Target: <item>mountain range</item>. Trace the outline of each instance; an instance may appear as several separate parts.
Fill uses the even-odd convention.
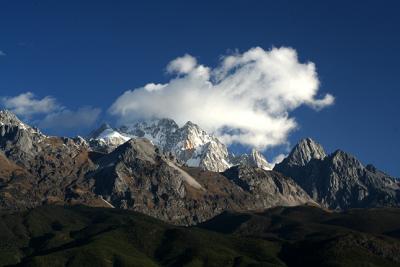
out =
[[[149,140],[165,153],[171,153],[182,163],[189,167],[199,167],[206,170],[217,172],[221,172],[226,170],[232,166],[242,163],[253,166],[259,167],[266,170],[271,170],[273,166],[264,157],[260,152],[254,149],[250,154],[235,155],[228,152],[228,148],[216,137],[208,133],[195,124],[189,121],[184,126],[180,127],[172,119],[156,119],[154,120],[144,121],[128,126],[125,125],[114,129],[106,123],[99,128],[93,131],[87,138],[92,149],[96,151],[108,153],[132,138],[145,138]]]
[[[38,129],[21,122],[12,112],[0,110],[0,206],[1,210],[21,211],[48,204],[69,205],[81,204],[94,207],[118,208],[137,211],[176,225],[195,225],[206,221],[228,210],[236,212],[262,211],[270,207],[307,205],[334,210],[346,210],[352,208],[397,207],[400,202],[400,182],[369,164],[365,166],[352,155],[339,150],[327,156],[321,145],[309,138],[301,140],[281,163],[272,166],[259,151],[254,150],[249,154],[235,155],[216,137],[189,121],[180,128],[172,119],[164,119],[138,122],[137,124],[113,128],[105,124],[85,138],[79,137],[72,138],[47,136]]]

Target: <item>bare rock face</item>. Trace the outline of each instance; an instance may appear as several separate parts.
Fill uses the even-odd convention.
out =
[[[269,171],[258,168],[247,166],[249,165],[240,165],[231,168],[224,172],[223,175],[240,187],[246,192],[248,192],[260,202],[261,202],[263,207],[284,206],[294,206],[299,205],[302,203],[313,203],[317,205],[301,187],[295,183],[292,179],[274,171]]]
[[[317,144],[310,139],[307,139],[300,142],[283,162],[275,166],[274,170],[293,178],[312,198],[326,207],[333,209],[343,209],[363,207],[396,206],[400,205],[400,186],[399,181],[380,171],[370,165],[364,168],[363,164],[350,154],[339,150],[328,156],[326,156],[321,146]]]
[[[87,176],[88,183],[93,184],[94,192],[99,195],[113,206],[138,211],[173,223],[189,225],[204,221],[227,209],[234,210],[260,210],[277,205],[290,206],[313,202],[305,192],[290,179],[274,172],[269,172],[253,167],[235,167],[227,171],[223,175],[195,168],[182,167],[171,155],[164,154],[146,139],[131,139],[111,153],[105,156],[98,161],[99,168]],[[232,176],[235,170],[240,170],[240,178],[236,178]],[[243,183],[238,180],[242,179],[252,186],[244,188]]]

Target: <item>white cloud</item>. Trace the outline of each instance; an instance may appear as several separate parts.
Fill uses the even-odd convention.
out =
[[[0,56],[6,56],[6,53],[0,50]]]
[[[274,48],[268,51],[255,47],[242,54],[238,53],[224,57],[219,66],[213,69],[198,64],[195,58],[189,55],[178,58],[170,62],[167,67],[168,72],[178,74],[166,84],[149,84],[143,87],[127,91],[118,98],[109,109],[110,113],[119,117],[120,123],[130,123],[140,119],[169,117],[175,120],[181,125],[190,120],[218,136],[227,144],[238,143],[255,147],[262,149],[286,143],[288,134],[297,127],[295,119],[290,117],[289,113],[300,106],[306,105],[319,110],[334,103],[334,97],[328,94],[321,98],[317,98],[319,87],[319,81],[315,66],[312,62],[303,63],[299,62],[296,51],[291,48]]]
[[[66,130],[73,130],[77,131],[91,127],[98,119],[101,113],[101,109],[89,107],[83,107],[76,110],[71,110],[59,104],[57,100],[51,96],[47,96],[43,98],[37,98],[32,92],[27,92],[16,96],[10,97],[4,97],[0,98],[0,106],[9,110],[22,118],[29,123],[33,123],[44,129],[51,129],[58,133],[62,133]]]
[[[189,73],[195,68],[197,64],[197,61],[193,56],[186,54],[182,57],[179,57],[169,63],[167,67],[167,71],[170,73],[185,74]]]
[[[39,127],[46,129],[57,129],[57,131],[68,130],[73,130],[90,127],[94,125],[98,119],[102,109],[97,108],[87,107],[83,107],[73,111],[66,109],[53,113],[46,115],[39,123]]]
[[[32,115],[39,114],[48,113],[61,108],[57,103],[54,97],[47,96],[41,99],[37,99],[34,94],[30,92],[26,92],[14,97],[5,97],[1,98],[1,102],[2,106],[11,111],[17,115],[24,117],[31,117]]]

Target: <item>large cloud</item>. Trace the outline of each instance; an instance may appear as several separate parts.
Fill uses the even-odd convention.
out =
[[[330,105],[334,102],[334,97],[328,94],[321,98],[317,98],[319,87],[319,82],[314,63],[300,63],[295,50],[290,48],[274,48],[269,51],[256,47],[242,54],[239,53],[223,57],[219,66],[213,69],[198,64],[196,59],[189,55],[175,59],[168,64],[167,72],[177,75],[166,84],[160,84],[150,83],[143,87],[127,91],[114,102],[109,111],[119,117],[120,123],[129,123],[141,119],[169,117],[177,121],[181,125],[187,121],[191,120],[207,130],[216,134],[227,144],[238,143],[263,149],[285,143],[288,135],[297,126],[295,120],[289,116],[289,112],[301,106],[306,105],[318,110]]]

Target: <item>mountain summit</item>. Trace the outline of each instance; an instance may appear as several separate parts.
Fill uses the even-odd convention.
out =
[[[293,148],[288,157],[284,159],[282,163],[286,165],[295,166],[304,166],[308,163],[313,159],[323,159],[327,156],[322,146],[309,137],[304,139],[300,140],[298,144]]]
[[[215,136],[206,132],[196,124],[189,121],[180,128],[175,121],[168,119],[156,119],[154,120],[144,121],[131,125],[125,125],[115,129],[112,128],[108,125],[103,125],[98,129],[92,132],[88,140],[93,150],[101,152],[109,152],[132,138],[146,138],[161,149],[164,153],[170,153],[175,156],[177,160],[190,167],[200,167],[205,170],[220,172],[224,171],[234,165],[243,164],[270,170],[272,167],[259,151],[252,150],[251,154],[246,154],[235,156],[229,152],[226,146]]]
[[[330,155],[326,155],[322,146],[315,142],[311,139],[307,138],[300,141],[293,149],[287,158],[275,166],[274,170],[279,172],[292,178],[317,202],[328,208],[335,209],[342,209],[366,207],[391,206],[398,206],[400,203],[400,184],[398,180],[378,170],[374,167],[370,165],[366,167],[358,160],[353,156],[339,149]]]

